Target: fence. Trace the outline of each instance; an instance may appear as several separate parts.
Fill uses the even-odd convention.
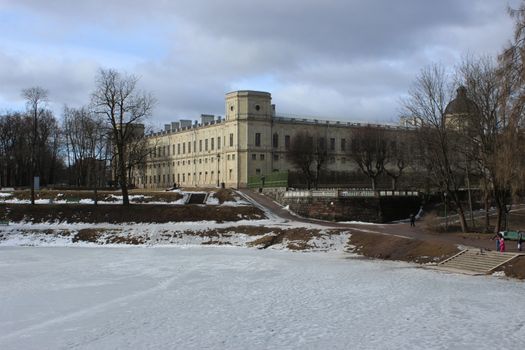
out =
[[[288,187],[288,172],[275,172],[270,174],[262,176],[253,176],[248,178],[248,187],[251,188],[277,187]]]
[[[416,197],[420,194],[416,191],[390,191],[382,190],[378,191],[369,189],[327,189],[323,190],[308,190],[286,191],[283,197],[286,198],[297,198],[314,197],[321,198],[319,197],[328,198],[347,197],[351,198],[360,197]]]

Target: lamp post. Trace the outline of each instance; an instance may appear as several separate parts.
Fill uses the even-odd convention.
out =
[[[221,186],[220,185],[219,174],[220,170],[219,169],[220,155],[218,152],[217,157],[217,187]]]

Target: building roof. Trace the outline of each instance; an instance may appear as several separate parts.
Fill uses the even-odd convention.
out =
[[[474,101],[473,101],[467,97],[467,89],[461,85],[457,90],[457,94],[455,99],[454,99],[446,106],[445,111],[445,115],[471,114],[477,114],[478,108]]]

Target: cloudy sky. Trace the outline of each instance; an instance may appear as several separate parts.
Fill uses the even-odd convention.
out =
[[[0,0],[0,111],[25,108],[19,92],[24,88],[39,85],[49,90],[50,106],[59,114],[64,104],[79,106],[88,102],[98,67],[113,68],[140,76],[140,89],[151,92],[158,101],[150,122],[157,126],[182,118],[196,118],[202,113],[224,115],[224,94],[229,91],[244,89],[270,91],[279,113],[358,121],[395,122],[399,114],[399,100],[406,92],[420,69],[432,62],[453,66],[467,53],[496,55],[512,36],[512,22],[507,13],[507,6],[516,6],[518,0],[296,0],[151,0],[147,1],[135,0]]]

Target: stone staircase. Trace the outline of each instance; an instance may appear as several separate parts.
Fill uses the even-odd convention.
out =
[[[454,256],[439,263],[436,268],[440,270],[445,270],[458,272],[475,275],[487,274],[504,264],[521,255],[522,254],[510,253],[502,253],[494,251],[488,251],[480,249],[475,249],[473,248],[464,250]]]
[[[191,193],[188,198],[186,202],[186,204],[205,204],[207,196],[207,193]]]

